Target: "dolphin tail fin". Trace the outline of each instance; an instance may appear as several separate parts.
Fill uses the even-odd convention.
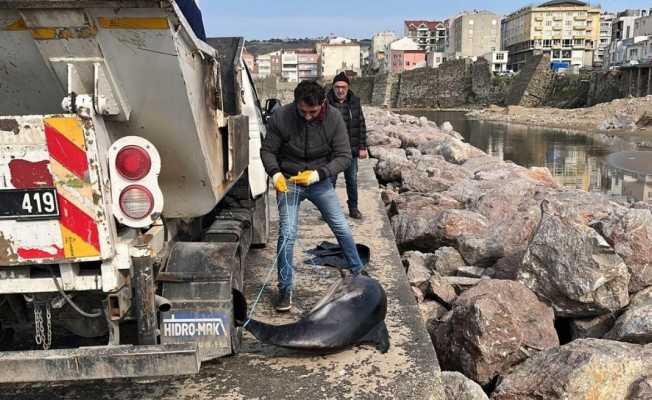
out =
[[[384,321],[382,321],[369,331],[359,342],[361,344],[374,344],[377,350],[384,354],[389,350],[390,346],[389,334],[386,325]]]

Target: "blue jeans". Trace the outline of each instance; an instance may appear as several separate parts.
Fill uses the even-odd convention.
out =
[[[347,196],[348,199],[347,202],[349,209],[358,209],[358,196],[357,183],[358,161],[357,153],[353,154],[353,158],[351,163],[349,167],[344,171],[344,175],[346,184]],[[331,179],[333,187],[335,187],[337,182],[338,176],[333,176]]]
[[[349,225],[341,209],[330,179],[325,180],[306,187],[292,184],[288,182],[288,193],[277,193],[277,204],[279,212],[279,235],[277,244],[278,270],[278,285],[279,289],[291,288],[293,284],[293,252],[298,230],[299,209],[302,201],[306,199],[310,200],[319,210],[335,236],[353,273],[359,273],[364,267],[359,257]]]

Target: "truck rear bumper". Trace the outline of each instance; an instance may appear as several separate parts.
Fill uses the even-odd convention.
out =
[[[41,382],[122,378],[173,376],[195,374],[199,372],[200,364],[196,343],[186,343],[182,344],[143,346],[122,345],[68,349],[4,352],[0,353],[0,383]]]

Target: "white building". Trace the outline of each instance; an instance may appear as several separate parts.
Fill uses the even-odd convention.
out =
[[[264,55],[259,55],[255,57],[255,62],[257,66],[257,75],[259,79],[264,79],[272,75],[271,58],[271,54],[262,54]]]
[[[650,46],[652,43],[651,36],[639,36],[623,40],[615,41],[611,43],[605,56],[605,68],[615,66],[620,66],[644,63],[645,62],[649,61],[652,56],[652,49]]]
[[[595,50],[593,64],[596,66],[602,66],[604,63],[604,59],[605,53],[608,49],[611,42],[612,34],[612,26],[617,14],[604,12],[600,17],[600,28],[599,39]]]
[[[640,17],[634,21],[634,36],[648,36],[652,35],[652,9],[651,9],[647,16]]]
[[[334,78],[339,72],[346,71],[352,71],[359,75],[361,74],[360,55],[360,46],[348,39],[342,38],[335,38],[326,43],[320,44],[319,49],[321,61],[321,77],[326,80]]]
[[[492,51],[481,56],[485,59],[490,63],[492,67],[492,71],[495,73],[503,73],[508,71],[507,65],[508,61],[508,51]]]
[[[445,60],[446,62],[446,54],[443,52],[429,52],[431,53],[427,53],[426,57],[427,61],[427,66],[431,68],[438,68]]]
[[[291,82],[298,82],[298,58],[296,52],[283,52],[281,59],[281,78],[286,81]]]
[[[370,54],[371,60],[370,59],[372,69],[382,72],[387,70],[387,59],[389,52],[389,45],[398,39],[397,35],[393,32],[381,32],[373,35],[372,40],[372,46],[371,50],[372,54]]]

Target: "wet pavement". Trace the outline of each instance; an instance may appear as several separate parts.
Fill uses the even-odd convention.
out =
[[[192,377],[146,381],[126,380],[60,384],[14,385],[0,385],[0,399],[109,399],[113,400],[132,399],[262,399],[444,399],[439,369],[434,350],[404,272],[389,222],[385,213],[372,167],[373,160],[360,161],[359,182],[360,208],[365,217],[361,222],[350,219],[356,241],[371,247],[371,262],[367,269],[370,276],[379,280],[387,293],[388,309],[386,320],[390,336],[391,349],[383,355],[370,346],[361,346],[330,355],[303,354],[262,344],[248,334],[244,335],[240,354],[203,364],[200,374]],[[275,270],[270,283],[265,287],[255,314],[256,319],[276,324],[292,322],[311,309],[339,276],[338,272],[328,268],[303,265],[303,251],[314,247],[324,240],[335,241],[327,226],[320,219],[318,210],[307,201],[302,203],[300,218],[299,239],[295,248],[295,287],[294,306],[288,314],[278,314],[273,310],[271,302],[275,293]],[[253,250],[249,253],[245,292],[250,305],[253,301],[274,262],[277,222],[276,206],[272,204],[273,234],[266,248]],[[346,199],[343,179],[339,179],[338,194],[344,207]]]

